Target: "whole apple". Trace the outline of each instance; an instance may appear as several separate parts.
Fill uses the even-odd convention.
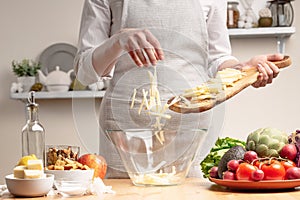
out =
[[[107,168],[107,163],[105,159],[105,158],[100,155],[95,154],[91,154],[87,153],[79,157],[78,162],[80,162],[82,164],[86,165],[91,168],[94,169],[94,178],[99,177],[103,180],[106,174]]]

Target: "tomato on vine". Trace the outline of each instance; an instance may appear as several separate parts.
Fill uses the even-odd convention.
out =
[[[252,180],[251,177],[253,173],[253,172],[257,170],[257,167],[249,163],[241,163],[236,171],[236,176],[237,180]]]
[[[283,160],[279,162],[284,166],[284,167],[286,171],[290,168],[297,166],[296,165],[293,161],[289,160]]]
[[[284,180],[285,178],[286,171],[284,166],[278,161],[276,160],[272,160],[270,159],[269,161],[265,162],[262,164],[260,164],[260,168],[264,173],[264,180]]]

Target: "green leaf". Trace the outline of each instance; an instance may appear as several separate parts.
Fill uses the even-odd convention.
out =
[[[36,76],[39,69],[41,69],[41,64],[28,59],[23,59],[21,62],[13,61],[12,62],[13,73],[17,76],[19,77],[26,76]]]
[[[216,142],[215,141],[215,146],[211,149],[209,154],[204,158],[204,160],[200,163],[201,169],[203,173],[204,178],[208,178],[210,169],[214,166],[218,166],[219,162],[220,162],[221,158],[231,147],[239,145],[245,147],[245,142],[240,140],[228,137],[224,138],[218,138]]]

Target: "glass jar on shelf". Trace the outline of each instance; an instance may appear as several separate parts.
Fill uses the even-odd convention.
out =
[[[292,0],[270,0],[272,1],[268,1],[270,10],[271,10],[273,22],[272,26],[279,27],[284,27],[291,26],[293,22],[294,18],[294,12],[293,7],[291,3]]]
[[[238,28],[238,24],[240,13],[238,8],[239,2],[235,0],[229,0],[227,3],[227,28]]]
[[[266,7],[259,10],[259,15],[258,26],[261,27],[271,27],[273,22],[271,10],[268,8]]]

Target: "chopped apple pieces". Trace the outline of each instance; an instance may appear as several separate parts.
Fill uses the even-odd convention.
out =
[[[159,134],[155,134],[158,140],[162,145],[164,142],[164,137],[162,129],[163,128],[163,124],[161,121],[162,117],[164,119],[171,119],[171,115],[165,113],[170,105],[170,104],[165,103],[167,104],[162,105],[160,94],[158,88],[157,79],[157,75],[156,66],[154,66],[154,72],[148,71],[148,73],[150,81],[150,86],[148,90],[147,91],[144,87],[141,91],[140,90],[142,98],[140,102],[141,102],[139,106],[138,112],[139,116],[143,111],[147,111],[148,114],[154,117],[155,117],[156,121],[152,126]],[[137,101],[136,99],[137,89],[134,89],[131,101],[131,104],[130,108],[132,109]]]
[[[212,99],[216,99],[218,94],[226,92],[226,88],[231,87],[232,87],[234,83],[242,79],[245,74],[241,71],[236,69],[231,68],[227,68],[222,70],[217,73],[216,78],[209,79],[207,82],[193,88],[187,89],[185,90],[183,94],[180,95],[175,97],[172,101],[174,103],[180,102],[185,104],[188,107],[192,107],[200,101]]]
[[[181,172],[181,173],[176,172],[175,166],[172,166],[172,172],[168,173],[160,171],[159,173],[154,173],[138,174],[132,175],[132,178],[134,182],[138,184],[149,185],[169,185],[178,184],[183,176],[184,176],[184,173]]]

